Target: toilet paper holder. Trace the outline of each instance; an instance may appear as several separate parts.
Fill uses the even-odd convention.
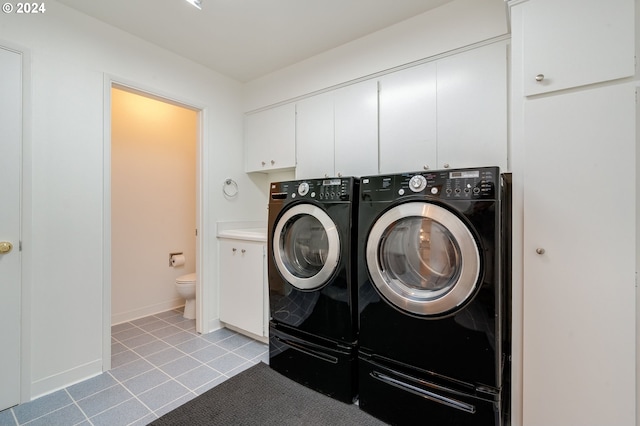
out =
[[[183,252],[175,252],[173,253],[169,253],[169,266],[172,267],[174,266],[172,261],[174,256],[184,255],[183,254]]]

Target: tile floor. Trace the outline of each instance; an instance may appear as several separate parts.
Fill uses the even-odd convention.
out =
[[[96,426],[145,425],[182,404],[223,382],[230,377],[261,361],[268,363],[268,345],[224,328],[202,336],[195,332],[195,320],[184,320],[180,310],[173,310],[117,325],[112,327],[112,370],[95,377],[24,404],[0,412],[0,426],[37,425],[53,426],[92,425]]]

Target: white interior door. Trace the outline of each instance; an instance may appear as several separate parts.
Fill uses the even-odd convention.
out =
[[[20,239],[20,181],[22,118],[22,54],[0,48],[0,127],[1,131],[0,142],[0,222],[0,339],[2,347],[0,357],[0,411],[19,403],[20,393],[20,310],[21,302],[19,237]]]

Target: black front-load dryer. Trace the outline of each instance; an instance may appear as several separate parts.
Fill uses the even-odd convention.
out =
[[[270,192],[268,230],[268,268],[270,319],[270,367],[307,386],[344,402],[353,402],[357,394],[356,378],[357,342],[357,292],[355,286],[355,238],[357,214],[358,179],[351,177],[316,179],[271,183]]]
[[[506,286],[504,281],[503,214],[503,179],[497,166],[480,168],[411,173],[360,178],[358,253],[360,261],[358,276],[360,317],[359,354],[359,402],[362,409],[385,421],[396,424],[412,424],[419,418],[424,425],[501,425],[503,420],[503,373],[510,346],[506,330]]]

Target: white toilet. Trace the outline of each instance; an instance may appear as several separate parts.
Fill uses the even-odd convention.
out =
[[[196,273],[192,273],[180,276],[176,280],[176,287],[180,296],[185,299],[185,304],[183,317],[187,319],[195,319],[196,309],[195,301],[196,291]]]

